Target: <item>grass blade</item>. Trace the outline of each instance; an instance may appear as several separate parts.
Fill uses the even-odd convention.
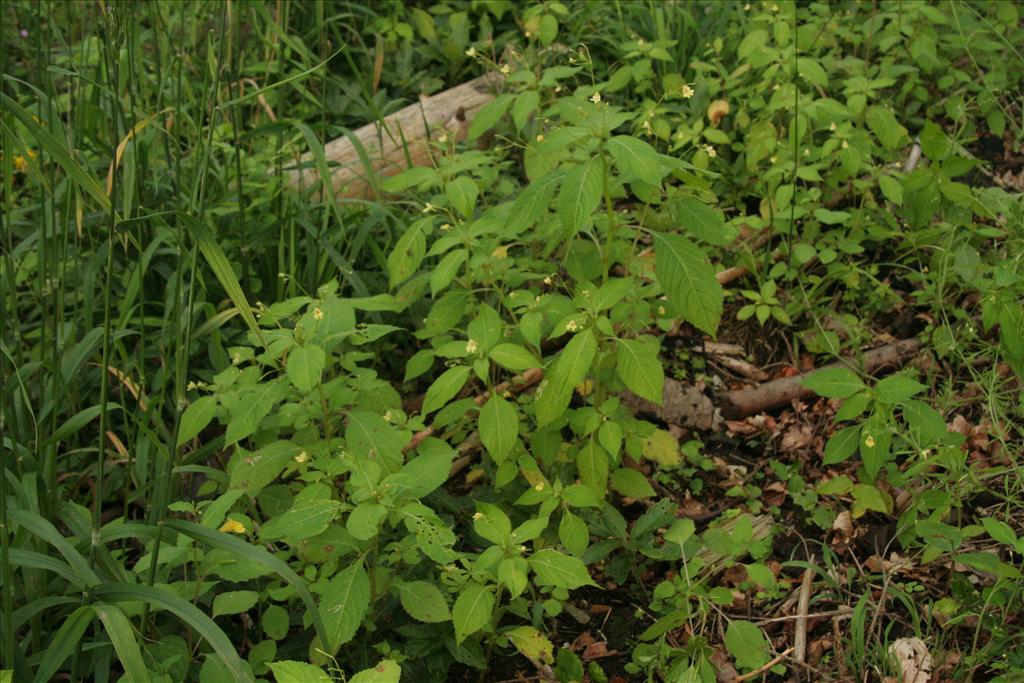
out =
[[[123,679],[132,683],[146,683],[151,680],[146,666],[133,629],[129,620],[123,611],[117,606],[104,603],[96,603],[92,607],[103,624],[125,671],[125,675]]]
[[[53,679],[56,673],[64,662],[75,650],[89,625],[92,621],[94,613],[92,606],[81,606],[69,616],[54,635],[33,680],[33,683],[47,683]]]

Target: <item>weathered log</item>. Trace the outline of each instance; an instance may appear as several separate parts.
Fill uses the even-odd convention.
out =
[[[380,120],[361,127],[348,136],[342,136],[326,144],[323,149],[330,171],[335,198],[373,198],[376,178],[393,175],[412,166],[429,165],[432,161],[430,141],[446,136],[448,140],[460,140],[465,137],[473,118],[480,108],[493,99],[495,87],[503,80],[499,74],[487,74],[432,96],[425,96],[418,102]],[[321,180],[313,152],[306,152],[299,160],[298,168],[286,170],[287,184],[294,189],[318,187]]]
[[[803,380],[814,373],[826,368],[847,367],[846,363],[839,362],[803,374],[776,380],[751,388],[729,392],[722,397],[722,414],[729,419],[736,419],[778,408],[794,400],[813,396],[814,392],[803,386]],[[864,372],[871,374],[897,366],[915,354],[921,345],[921,341],[915,338],[894,343],[864,353],[862,361]]]

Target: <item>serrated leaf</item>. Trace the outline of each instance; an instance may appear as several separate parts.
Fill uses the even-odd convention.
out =
[[[353,411],[348,414],[348,422],[345,434],[346,444],[351,451],[360,457],[377,459],[388,473],[392,473],[400,468],[403,461],[402,450],[411,437],[408,432],[401,432],[393,425],[376,413],[367,411]]]
[[[500,463],[510,453],[516,442],[518,436],[519,424],[518,412],[512,404],[500,396],[493,394],[481,409],[478,422],[481,440],[495,461]]]
[[[886,199],[897,205],[902,206],[904,198],[902,184],[896,179],[887,175],[883,175],[879,177],[879,186]]]
[[[348,683],[399,683],[401,675],[401,667],[395,660],[383,660],[372,668],[361,671],[348,679]]]
[[[620,338],[617,342],[617,362],[616,369],[621,379],[632,392],[658,405],[662,404],[664,384],[664,373],[659,357],[659,344],[656,338],[647,337],[633,340]]]
[[[451,206],[460,214],[466,218],[472,217],[479,191],[477,184],[469,176],[460,176],[446,184],[445,189],[446,196]]]
[[[304,662],[286,660],[268,663],[277,683],[332,683],[331,677],[320,668]]]
[[[667,209],[675,228],[680,228],[684,229],[703,241],[716,246],[724,246],[726,242],[725,225],[724,217],[721,211],[713,208],[695,197],[681,197],[669,203]]]
[[[321,347],[314,344],[305,344],[305,345],[293,347],[289,354],[286,366],[286,372],[291,383],[302,392],[309,392],[319,384],[326,361],[326,356],[324,351]]]
[[[471,581],[461,592],[454,605],[452,615],[455,630],[456,642],[460,643],[468,637],[482,628],[489,622],[494,606],[494,596],[490,589],[481,584]]]
[[[834,464],[845,461],[857,451],[861,426],[855,424],[854,426],[846,427],[835,432],[826,444],[824,451],[823,464],[828,465]]]
[[[543,549],[536,552],[527,559],[528,563],[542,584],[569,589],[574,589],[586,585],[596,585],[590,576],[584,563],[578,558],[566,555],[552,549]]]
[[[426,254],[426,233],[432,225],[432,219],[424,218],[413,222],[398,240],[387,259],[389,278],[389,286],[392,290],[416,272]]]
[[[599,498],[604,498],[607,491],[609,468],[609,457],[602,447],[591,439],[579,449],[576,460],[577,468],[581,482],[593,490]]]
[[[819,395],[829,398],[847,398],[865,389],[865,385],[856,374],[846,368],[826,368],[812,373],[802,380],[802,385]]]
[[[470,372],[470,366],[455,366],[442,373],[427,390],[421,414],[426,415],[444,406],[450,399],[454,398],[465,385],[469,378]]]
[[[196,436],[209,425],[216,413],[216,409],[218,404],[216,396],[203,396],[190,404],[182,414],[178,432],[177,445],[182,445]]]
[[[647,143],[631,136],[620,135],[613,137],[606,141],[605,148],[612,156],[619,171],[624,175],[635,177],[652,186],[659,186],[666,172],[659,160],[659,155],[656,150]]]
[[[253,607],[259,600],[259,593],[254,591],[226,591],[218,594],[214,597],[212,611],[214,617],[230,614],[236,614],[247,611]]]
[[[562,515],[558,530],[560,543],[573,555],[579,556],[584,553],[589,543],[589,530],[587,525],[581,518],[566,510]]]
[[[578,333],[571,339],[561,353],[543,386],[540,395],[535,403],[536,416],[539,427],[558,419],[568,406],[574,388],[585,379],[597,350],[597,341],[592,331],[588,329]]]
[[[657,279],[668,299],[685,320],[710,335],[714,335],[722,314],[724,294],[704,253],[687,238],[677,235],[654,233]]]
[[[230,446],[249,436],[258,428],[264,417],[268,415],[276,403],[282,399],[281,383],[274,381],[260,384],[253,388],[240,393],[238,405],[231,413],[225,436],[225,446]]]
[[[620,468],[611,474],[611,485],[616,491],[625,496],[638,499],[653,497],[657,494],[642,473],[632,468]]]
[[[512,119],[517,131],[522,131],[531,114],[537,110],[540,98],[539,93],[535,90],[527,90],[517,95],[512,107]]]
[[[769,661],[769,643],[760,628],[753,623],[739,620],[731,620],[726,631],[725,638],[726,648],[733,657],[738,668],[742,670],[754,670],[759,668]]]
[[[513,95],[509,94],[502,94],[486,104],[477,111],[470,126],[467,136],[467,139],[471,141],[477,138],[495,125],[507,111],[513,100]]]
[[[599,206],[602,194],[602,162],[600,157],[593,157],[578,165],[566,174],[556,201],[556,211],[563,227],[563,236],[568,239],[575,237],[589,220],[595,209]]]
[[[521,654],[534,661],[550,664],[554,662],[553,645],[548,639],[535,628],[527,626],[519,626],[503,633]]]
[[[881,380],[874,387],[876,398],[883,403],[894,404],[902,402],[925,390],[925,386],[915,380],[903,375],[892,375]]]
[[[898,121],[892,111],[881,106],[870,106],[866,114],[866,120],[869,127],[884,147],[888,149],[896,149],[907,137],[907,131]]]
[[[285,539],[299,540],[317,535],[323,532],[333,520],[337,517],[340,510],[340,504],[336,501],[325,499],[317,499],[301,500],[297,499],[293,505],[287,511],[265,523],[260,530],[260,538],[264,541],[269,541]]]
[[[516,344],[508,343],[503,343],[495,346],[489,353],[490,358],[503,368],[514,371],[522,371],[540,366],[535,357],[526,349]]]
[[[398,587],[401,603],[406,612],[413,618],[426,623],[435,623],[447,621],[451,619],[449,607],[441,591],[433,584],[423,581],[402,582]]]
[[[468,251],[465,249],[458,249],[450,252],[444,256],[431,273],[430,278],[431,292],[432,296],[436,296],[436,294],[449,286],[468,257]]]
[[[325,645],[333,655],[341,646],[352,640],[359,629],[366,615],[370,601],[370,582],[361,559],[335,576],[329,583],[323,595],[320,608],[328,635],[331,639],[331,643]]]
[[[505,230],[511,235],[516,235],[535,224],[547,211],[561,181],[562,172],[553,171],[531,182],[520,194],[513,204],[510,213],[510,218]]]

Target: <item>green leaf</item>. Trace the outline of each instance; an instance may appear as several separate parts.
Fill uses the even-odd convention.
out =
[[[830,465],[845,461],[857,451],[861,429],[861,425],[855,425],[841,429],[834,433],[826,444],[824,450],[823,465]]]
[[[539,364],[535,357],[526,349],[516,344],[508,343],[503,343],[495,346],[489,353],[489,357],[502,367],[506,369],[518,372],[533,368],[539,367]]]
[[[533,661],[549,664],[554,663],[553,645],[539,630],[529,626],[519,626],[503,633],[512,643],[520,653]]]
[[[864,389],[865,385],[856,374],[846,368],[827,368],[814,372],[802,380],[802,385],[819,395],[829,398],[847,398]]]
[[[573,555],[580,556],[585,552],[590,540],[588,526],[581,518],[567,510],[562,513],[558,531],[560,543]]]
[[[333,656],[341,646],[349,642],[358,631],[367,613],[370,602],[370,583],[362,561],[358,560],[333,578],[327,586],[323,594],[320,608],[330,642],[324,645]]]
[[[860,436],[860,455],[866,471],[871,481],[875,479],[878,473],[890,457],[890,450],[892,438],[891,425],[880,413],[873,413],[864,424]]]
[[[196,436],[209,425],[215,415],[218,403],[216,396],[203,396],[190,404],[182,414],[178,431],[177,444],[179,446],[189,441]]]
[[[445,193],[451,206],[465,218],[471,218],[479,192],[477,184],[468,176],[460,176],[449,182],[445,187]]]
[[[362,458],[377,457],[388,473],[396,471],[401,467],[403,460],[402,449],[411,438],[408,432],[401,432],[377,413],[365,411],[354,411],[348,414],[348,423],[345,435],[347,446],[355,454]]]
[[[92,620],[94,614],[92,606],[81,606],[69,615],[53,635],[43,657],[34,679],[34,683],[47,683],[52,680],[66,659],[74,653]]]
[[[367,541],[377,536],[381,523],[387,515],[388,510],[386,506],[371,499],[358,504],[349,515],[346,521],[346,529],[358,540]]]
[[[568,343],[558,358],[539,392],[540,394],[535,403],[536,418],[539,426],[543,426],[552,422],[560,417],[568,406],[574,388],[585,379],[597,351],[597,341],[592,331],[588,329],[576,334]]]
[[[902,184],[896,179],[891,176],[883,175],[878,178],[880,188],[886,199],[901,207],[903,203],[903,191]]]
[[[101,620],[125,672],[124,677],[119,680],[128,683],[145,683],[151,680],[132,623],[121,609],[114,605],[98,602],[92,605],[94,613]]]
[[[260,529],[260,537],[264,542],[284,539],[299,540],[312,537],[321,533],[336,519],[340,511],[340,503],[334,500],[313,498],[305,500],[296,499],[295,503],[284,513],[266,522]]]
[[[769,661],[769,643],[760,628],[751,622],[731,620],[725,635],[726,648],[733,657],[738,668],[742,670],[756,670]]]
[[[638,499],[653,497],[657,495],[644,475],[632,468],[621,468],[612,473],[611,478],[611,486],[622,495]]]
[[[263,420],[283,397],[282,386],[278,381],[272,381],[259,384],[240,393],[237,407],[231,414],[227,427],[225,437],[225,447],[232,445],[254,433],[258,428]]]
[[[507,111],[513,100],[513,95],[509,94],[502,94],[486,104],[477,111],[469,128],[467,139],[471,141],[476,139],[481,135],[495,126],[495,125]]]
[[[851,493],[854,500],[854,504],[852,508],[852,514],[854,518],[859,518],[868,510],[879,512],[884,514],[888,514],[892,512],[892,498],[874,486],[867,484],[857,484],[852,487]]]
[[[470,366],[457,366],[448,369],[437,378],[427,390],[421,413],[424,416],[442,407],[458,394],[468,381],[470,374]]]
[[[303,601],[311,617],[318,635],[323,639],[327,633],[316,603],[303,580],[281,559],[272,555],[262,547],[254,546],[242,540],[225,533],[211,530],[194,523],[175,519],[168,519],[165,523],[168,528],[188,536],[204,544],[231,554],[241,560],[266,567],[277,574],[292,587]]]
[[[883,379],[876,384],[874,389],[877,400],[884,403],[891,404],[901,403],[926,389],[924,385],[904,375],[893,375]]]
[[[956,560],[977,571],[992,574],[998,577],[1010,579],[1017,579],[1021,577],[1020,570],[1004,562],[994,553],[982,551],[978,552],[960,553],[955,556]]]
[[[304,662],[285,660],[267,664],[273,673],[277,683],[332,683],[331,677],[320,668]]]
[[[643,443],[643,453],[644,457],[666,467],[672,467],[678,465],[681,459],[680,454],[679,442],[670,432],[657,428]]]
[[[252,591],[230,591],[219,593],[214,597],[212,613],[214,617],[229,614],[236,614],[247,611],[253,607],[259,600],[259,593]]]
[[[498,395],[493,394],[480,410],[479,421],[479,430],[481,440],[495,461],[500,463],[510,453],[516,442],[518,436],[519,424],[518,412],[511,403]]]
[[[593,157],[578,165],[566,174],[557,198],[556,210],[563,228],[563,235],[567,240],[575,237],[590,219],[593,212],[599,206],[602,194],[603,176],[602,162],[600,157]]]
[[[886,149],[896,149],[907,137],[907,131],[897,120],[892,111],[881,106],[871,106],[866,113],[866,120],[869,127]]]
[[[631,136],[620,135],[611,138],[605,142],[605,148],[612,156],[620,172],[627,176],[638,178],[649,185],[659,187],[666,170],[661,165],[657,151],[647,143]]]
[[[449,286],[468,257],[468,251],[465,249],[458,249],[450,252],[444,256],[432,272],[430,276],[431,293],[434,297],[441,291]]]
[[[426,232],[432,228],[432,218],[422,218],[413,222],[398,240],[387,259],[389,278],[389,287],[393,289],[416,272],[426,254]]]
[[[348,680],[348,683],[399,683],[401,674],[401,668],[399,664],[393,660],[383,660],[375,666],[369,669],[364,670],[356,674]]]
[[[539,94],[536,90],[525,90],[517,96],[512,106],[512,116],[513,122],[517,130],[521,132],[526,124],[531,114],[537,111],[540,99]]]
[[[425,623],[437,623],[451,620],[451,615],[448,605],[441,591],[433,584],[423,581],[414,581],[397,584],[402,606],[411,617]]]
[[[673,223],[672,227],[685,229],[699,239],[716,246],[726,246],[725,224],[724,217],[721,211],[713,208],[695,197],[686,196],[673,200],[666,207]]]
[[[113,583],[107,583],[93,588],[92,595],[97,599],[115,602],[143,602],[155,607],[169,611],[208,642],[222,662],[233,681],[248,683],[254,680],[243,664],[231,642],[226,635],[213,621],[194,605],[167,590],[145,585]]]
[[[584,563],[578,558],[566,555],[552,549],[543,549],[536,552],[527,559],[530,567],[534,572],[541,584],[553,586],[560,588],[573,589],[586,585],[596,585],[590,576]]]
[[[481,584],[471,581],[461,592],[454,605],[452,615],[457,643],[460,644],[469,636],[483,628],[489,622],[494,606],[494,596],[490,589]]]
[[[594,441],[590,440],[580,448],[576,461],[578,471],[581,482],[594,491],[599,498],[604,498],[607,490],[609,471],[609,459],[605,450]]]
[[[617,361],[616,370],[627,387],[634,393],[658,405],[662,404],[664,384],[664,374],[659,357],[659,341],[653,337],[642,337],[634,340],[626,339],[617,339]]]
[[[670,302],[680,313],[685,320],[710,335],[714,336],[722,314],[724,294],[704,253],[688,239],[678,235],[654,233],[657,279]]]
[[[509,221],[505,228],[509,235],[517,235],[526,229],[534,225],[547,211],[562,178],[562,172],[553,171],[531,182],[520,194],[511,207]]]
[[[299,391],[309,392],[319,384],[326,361],[325,351],[319,346],[308,343],[304,345],[293,347],[289,354],[286,366],[286,371],[290,381]]]

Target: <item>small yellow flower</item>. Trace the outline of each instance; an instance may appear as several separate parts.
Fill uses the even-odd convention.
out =
[[[477,52],[476,48],[471,46],[471,47],[466,50],[465,53],[467,57],[474,58],[477,54]]]
[[[540,492],[544,490],[545,486],[544,482],[539,482],[534,488],[535,491]]]
[[[471,354],[477,352],[479,346],[477,342],[473,339],[469,339],[466,345],[466,352]]]
[[[532,33],[531,32],[527,30],[528,31],[524,31],[524,37],[528,39],[532,37]]]
[[[313,311],[313,318],[318,321],[323,320],[324,316],[322,309],[316,306]]]
[[[835,122],[831,122],[829,128],[830,131],[834,132],[837,130],[837,126]]]
[[[864,440],[865,446],[869,448],[873,448],[876,443],[874,438],[869,434]]]
[[[579,326],[575,320],[570,320],[566,325],[566,330],[569,332],[574,332],[578,330]]]
[[[710,158],[714,158],[717,156],[717,152],[712,145],[705,145],[704,148],[705,151]]]
[[[447,142],[448,141],[448,137],[447,133],[442,133],[438,138],[438,142],[443,144]]]
[[[453,226],[449,223],[445,223],[440,226],[440,230],[443,232],[446,232],[451,230]]]
[[[542,134],[538,134],[536,137],[536,142],[540,143],[544,142],[545,138],[546,137]]]
[[[427,202],[422,210],[422,213],[430,213],[436,211],[438,208],[431,203]]]
[[[687,84],[683,84],[680,89],[680,93],[682,97],[687,99],[692,98],[694,94],[694,90]]]
[[[383,419],[389,423],[392,419],[392,414],[390,410],[388,410],[383,414]]]
[[[590,101],[596,104],[601,102],[602,98],[600,92],[595,92],[589,99],[590,99]]]
[[[842,149],[847,149],[849,145],[847,140],[842,140],[842,141],[841,145]]]
[[[508,75],[512,72],[511,66],[507,64],[502,64],[499,70],[502,75]]]
[[[550,276],[546,276],[543,280],[543,284],[550,286],[552,285],[552,279]]]
[[[659,306],[657,310],[658,310],[659,317],[660,316],[665,316],[666,314],[666,310],[664,306]]]
[[[778,5],[773,3],[770,8],[771,12],[777,12],[780,10],[779,9]]]
[[[477,512],[472,516],[473,521],[477,521],[481,520],[484,516],[481,512]]]
[[[236,520],[229,519],[223,523],[219,529],[219,531],[223,532],[239,534],[244,534],[246,530],[245,526]]]

